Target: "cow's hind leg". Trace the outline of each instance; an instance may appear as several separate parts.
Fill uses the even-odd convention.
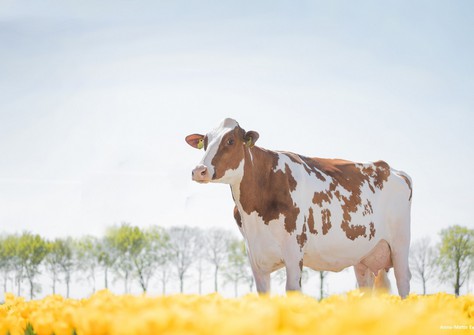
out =
[[[392,247],[392,259],[398,292],[401,297],[404,298],[409,294],[410,288],[410,284],[411,274],[409,269],[408,252],[408,245],[402,245],[396,246],[396,245]]]
[[[286,273],[286,291],[300,291],[301,289],[301,281],[303,265],[303,259],[301,258],[300,262],[295,261],[290,263],[290,262],[285,263]]]
[[[265,273],[259,270],[252,267],[252,270],[255,280],[257,291],[260,294],[264,294],[269,292],[270,290],[271,283],[270,278],[270,273]]]

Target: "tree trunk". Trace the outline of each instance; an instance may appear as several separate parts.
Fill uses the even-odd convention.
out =
[[[460,270],[459,266],[456,267],[456,271],[455,288],[455,295],[458,296],[459,296],[460,290],[460,285]]]
[[[426,295],[426,280],[423,274],[421,276],[423,288],[423,295]]]
[[[218,267],[217,264],[215,268],[214,279],[214,288],[215,292],[218,292]]]
[[[200,269],[198,276],[198,292],[201,296],[202,292],[202,273]]]
[[[164,268],[162,271],[162,295],[165,295],[166,293],[166,272]]]
[[[30,299],[31,301],[34,297],[34,283],[32,279],[33,278],[29,278],[30,288]]]
[[[179,276],[180,282],[180,293],[183,293],[184,285],[184,274],[180,274]]]
[[[323,298],[324,290],[324,273],[323,271],[319,271],[320,275],[320,300],[324,299]]]
[[[105,266],[104,273],[105,289],[108,289],[108,268],[106,267]]]
[[[70,278],[68,275],[66,278],[66,298],[69,298],[70,290]]]
[[[129,293],[128,290],[128,275],[129,277],[128,271],[126,271],[124,279],[124,286],[125,294]]]
[[[234,292],[236,298],[238,295],[238,280],[234,280]]]
[[[93,289],[92,293],[95,293],[96,289],[96,280],[95,271],[93,271],[92,274],[93,285]]]
[[[201,294],[202,294],[202,261],[203,260],[199,259],[198,272],[198,293]]]
[[[52,290],[52,294],[56,294],[56,279],[54,277],[56,276],[53,276]]]
[[[142,289],[143,293],[146,293],[147,289],[147,285],[141,274],[140,273],[139,279],[140,277],[140,285]]]
[[[8,273],[6,272],[4,272],[4,292],[7,292],[7,287],[8,277]]]
[[[18,288],[17,292],[17,296],[21,296],[21,277],[19,274],[17,278],[17,283],[18,287],[16,288]]]

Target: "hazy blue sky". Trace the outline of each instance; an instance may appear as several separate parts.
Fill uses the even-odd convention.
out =
[[[414,239],[428,234],[435,238],[439,230],[453,224],[473,226],[474,181],[472,167],[474,163],[474,46],[473,1],[50,1],[0,1],[0,231],[11,232],[29,230],[47,237],[103,233],[106,226],[126,220],[140,226],[181,224],[225,227],[238,232],[232,218],[233,199],[226,185],[193,185],[189,176],[203,154],[188,147],[183,138],[189,133],[211,131],[225,116],[237,119],[243,128],[260,132],[259,145],[271,149],[288,150],[311,156],[344,158],[357,161],[386,160],[389,164],[410,174],[414,182],[412,223]]]

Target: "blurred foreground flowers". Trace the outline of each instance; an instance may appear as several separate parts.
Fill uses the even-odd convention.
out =
[[[261,297],[250,295],[237,299],[227,299],[215,294],[205,296],[189,295],[179,295],[159,297],[115,295],[107,291],[101,291],[86,299],[76,300],[53,295],[40,300],[26,302],[23,298],[7,295],[5,303],[0,306],[0,335],[32,334],[24,331],[28,327],[39,335],[136,334],[297,334],[384,334],[474,334],[474,295],[457,297],[442,293],[429,296],[412,295],[403,301],[398,296],[386,295],[373,296],[356,291],[343,295],[334,295],[320,302],[303,294],[290,294],[286,296]]]

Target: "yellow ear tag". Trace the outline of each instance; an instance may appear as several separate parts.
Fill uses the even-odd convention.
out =
[[[250,148],[253,147],[253,141],[252,137],[249,137],[249,138],[246,143],[246,146]]]
[[[202,149],[204,146],[204,144],[203,139],[199,139],[198,142],[197,147],[198,149]]]

